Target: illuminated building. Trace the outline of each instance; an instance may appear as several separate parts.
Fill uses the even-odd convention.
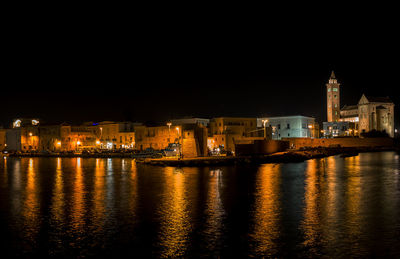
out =
[[[136,145],[136,149],[140,150],[144,150],[149,148],[157,150],[163,149],[167,147],[169,143],[179,143],[181,136],[182,130],[181,126],[173,125],[172,127],[166,126],[147,126],[141,125],[143,126],[136,126],[135,129]]]
[[[31,151],[38,150],[39,146],[39,129],[38,131],[39,123],[39,119],[34,119],[20,118],[14,120],[12,124],[12,128],[6,130],[6,140],[7,150],[20,151]]]
[[[339,121],[337,122],[323,122],[323,135],[326,137],[350,136],[354,136],[358,135],[358,131],[356,127],[356,123],[348,121]]]
[[[360,132],[367,132],[373,130],[381,131],[385,131],[390,135],[388,136],[394,137],[394,103],[387,97],[371,97],[363,95],[360,100],[358,104],[359,122],[359,128]]]
[[[207,147],[207,128],[200,124],[189,124],[175,125],[171,123],[164,126],[136,126],[135,128],[136,150],[144,150],[148,149],[161,150],[167,148],[170,143],[176,143],[181,145],[181,151],[184,157],[189,158],[189,157],[206,156],[208,152]]]
[[[259,133],[257,127],[257,118],[224,117],[220,117],[211,119],[209,126],[209,137],[207,142],[208,144],[208,148],[211,150],[218,148],[223,149],[227,151],[235,151],[235,141],[253,137],[259,137]]]
[[[340,85],[337,81],[333,70],[327,85],[327,122],[324,122],[324,127],[323,134],[325,137],[340,136],[355,136],[361,133],[373,130],[381,131],[385,131],[389,136],[394,137],[394,103],[387,97],[371,97],[363,94],[357,105],[345,106],[339,110],[340,100]]]
[[[102,149],[135,149],[135,127],[141,125],[140,123],[124,122],[103,121],[103,122],[93,124],[93,127],[96,128],[97,141],[97,145]]]
[[[262,121],[266,121],[266,127],[272,127],[272,140],[280,140],[283,138],[319,138],[319,125],[315,122],[315,118],[298,115],[299,116],[283,116],[277,117],[257,118],[257,127],[263,127]]]
[[[327,118],[328,122],[335,122],[339,121],[340,117],[340,85],[337,80],[333,71],[332,72],[330,78],[327,84],[326,83],[327,95]]]

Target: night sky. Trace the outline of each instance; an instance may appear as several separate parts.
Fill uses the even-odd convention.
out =
[[[341,85],[341,104],[356,104],[363,93],[376,96],[389,96],[396,104],[396,125],[399,121],[400,95],[396,93],[399,83],[399,63],[397,31],[390,15],[378,20],[369,13],[352,20],[338,14],[330,16],[326,13],[307,19],[300,15],[288,20],[283,17],[268,19],[260,15],[243,16],[237,14],[213,19],[206,16],[166,17],[156,20],[149,17],[145,19],[106,21],[87,19],[48,20],[44,19],[8,23],[4,34],[3,61],[1,95],[0,123],[6,126],[16,117],[37,117],[49,123],[112,120],[127,120],[144,122],[163,121],[184,116],[208,117],[223,116],[244,116],[248,117],[290,115],[315,116],[320,122],[326,120],[325,95],[325,85],[333,69]]]

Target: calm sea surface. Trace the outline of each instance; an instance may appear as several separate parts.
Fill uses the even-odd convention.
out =
[[[272,164],[245,166],[190,168],[156,167],[137,164],[130,159],[32,158],[2,158],[0,162],[0,245],[2,258],[14,256],[30,257],[35,256],[74,257],[115,257],[122,254],[140,257],[303,257],[353,257],[378,256],[400,257],[400,169],[399,154],[392,152],[365,153],[349,158],[332,157],[291,164]]]

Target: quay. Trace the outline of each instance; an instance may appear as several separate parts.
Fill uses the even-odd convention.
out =
[[[138,159],[137,162],[139,163],[156,166],[178,166],[189,167],[206,166],[225,165],[248,164],[280,163],[293,163],[302,162],[310,159],[321,158],[338,155],[342,155],[344,157],[356,156],[362,152],[400,151],[398,148],[376,147],[363,147],[361,148],[314,148],[306,150],[295,150],[280,152],[268,155],[250,156],[214,157],[208,157],[186,158],[182,159],[174,158],[152,158]]]

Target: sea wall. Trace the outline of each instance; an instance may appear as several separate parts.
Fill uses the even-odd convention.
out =
[[[289,146],[297,149],[307,147],[366,147],[394,147],[394,140],[391,138],[338,138],[322,139],[300,138],[283,138],[282,140],[289,142]]]
[[[289,142],[287,141],[269,140],[255,140],[251,142],[253,143],[244,143],[236,144],[235,147],[235,152],[237,156],[255,155],[259,155],[270,154],[287,150],[289,147]]]

